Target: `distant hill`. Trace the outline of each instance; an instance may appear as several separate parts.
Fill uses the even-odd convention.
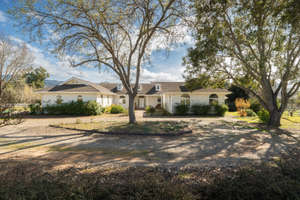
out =
[[[64,81],[50,80],[45,80],[45,87],[50,87],[54,86],[63,82]]]

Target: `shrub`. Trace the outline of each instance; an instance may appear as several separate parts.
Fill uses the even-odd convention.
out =
[[[189,107],[190,109],[189,105],[183,104],[177,104],[175,107],[175,115],[187,115],[189,111]]]
[[[239,114],[241,117],[246,116],[247,116],[246,109],[248,109],[250,106],[250,102],[248,100],[240,98],[237,98],[235,101],[235,105]]]
[[[218,116],[224,116],[225,114],[228,110],[228,106],[224,104],[222,105],[215,105],[215,109],[217,117]]]
[[[113,104],[113,105],[106,107],[105,110],[106,113],[115,114],[121,113],[125,112],[125,110],[121,105],[117,105]]]
[[[264,123],[268,123],[270,118],[270,115],[268,111],[264,109],[260,110],[257,114],[260,120]]]
[[[256,113],[251,109],[247,109],[246,112],[247,116],[251,117],[255,117],[256,115]]]
[[[147,106],[145,110],[146,112],[147,113],[152,115],[155,111],[155,108],[152,106]]]
[[[103,113],[104,110],[105,109],[100,106],[99,105],[96,101],[88,101],[85,106],[85,114],[90,115],[101,115],[99,114]]]
[[[73,102],[53,105],[48,105],[43,109],[44,113],[56,115],[98,115],[102,113],[103,113],[103,107],[102,109],[100,105],[98,105],[96,101],[90,101],[86,102],[78,101],[77,102],[71,101]]]
[[[263,108],[259,102],[255,99],[250,99],[250,105],[251,103],[250,108],[252,110],[257,114],[259,111],[263,109]]]
[[[208,115],[208,113],[210,109],[210,105],[206,105],[194,104],[196,105],[192,105],[191,110],[191,112],[195,115]]]
[[[30,106],[29,104],[30,114],[36,115],[34,114],[41,114],[42,113],[42,109],[41,104],[35,103],[37,104],[30,104]]]

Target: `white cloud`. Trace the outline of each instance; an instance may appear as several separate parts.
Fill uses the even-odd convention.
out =
[[[70,67],[67,59],[63,60],[56,61],[55,59],[45,56],[47,55],[42,50],[29,44],[18,38],[12,36],[8,38],[12,39],[11,40],[21,44],[26,43],[27,46],[32,53],[35,59],[34,62],[36,66],[41,66],[45,68],[50,74],[50,79],[53,79],[63,81],[68,79],[72,77],[77,77],[86,80],[99,83],[100,82],[119,82],[118,78],[113,72],[107,71],[102,70],[98,72],[97,70],[84,67],[80,67],[76,68]],[[165,64],[161,64],[159,67],[159,71],[155,72],[149,70],[145,68],[142,70],[141,77],[141,82],[162,81],[184,81],[182,75],[185,67],[179,66],[174,66],[171,68]]]
[[[173,68],[175,69],[168,71],[170,72],[152,72],[146,69],[143,69],[142,71],[141,78],[141,82],[145,82],[162,81],[175,81],[173,82],[180,81],[184,81],[183,76],[182,78],[182,74],[184,70],[184,68],[182,67],[178,68]]]
[[[1,10],[0,13],[0,22],[6,22],[7,20],[6,16],[5,15]]]

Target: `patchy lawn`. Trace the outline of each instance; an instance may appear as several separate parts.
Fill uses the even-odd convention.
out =
[[[289,115],[285,112],[282,117],[281,122],[281,127],[279,128],[290,129],[295,129],[300,130],[300,116],[287,116]],[[227,115],[225,116],[229,116],[239,120],[244,121],[251,124],[253,123],[258,124],[262,123],[257,116],[253,117],[239,117],[238,113],[236,112],[229,112],[225,114]]]
[[[158,122],[150,121],[139,122],[136,124],[129,124],[125,121],[105,121],[107,122],[102,122],[82,123],[80,122],[68,124],[60,124],[54,126],[61,128],[78,130],[82,131],[86,131],[105,132],[109,133],[132,134],[146,134],[144,135],[153,134],[174,134],[184,132],[191,132],[188,122],[182,121],[156,121]]]

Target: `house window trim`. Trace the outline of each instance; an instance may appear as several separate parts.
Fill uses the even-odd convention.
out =
[[[216,102],[216,104],[219,104],[219,96],[218,95],[214,93],[215,94],[210,94],[209,97],[209,105],[213,105],[214,103],[212,102]]]
[[[187,105],[190,106],[191,104],[191,98],[189,94],[182,94],[181,97],[181,104]]]
[[[160,84],[156,84],[155,86],[155,90],[158,91],[162,90],[161,89],[161,85]]]

